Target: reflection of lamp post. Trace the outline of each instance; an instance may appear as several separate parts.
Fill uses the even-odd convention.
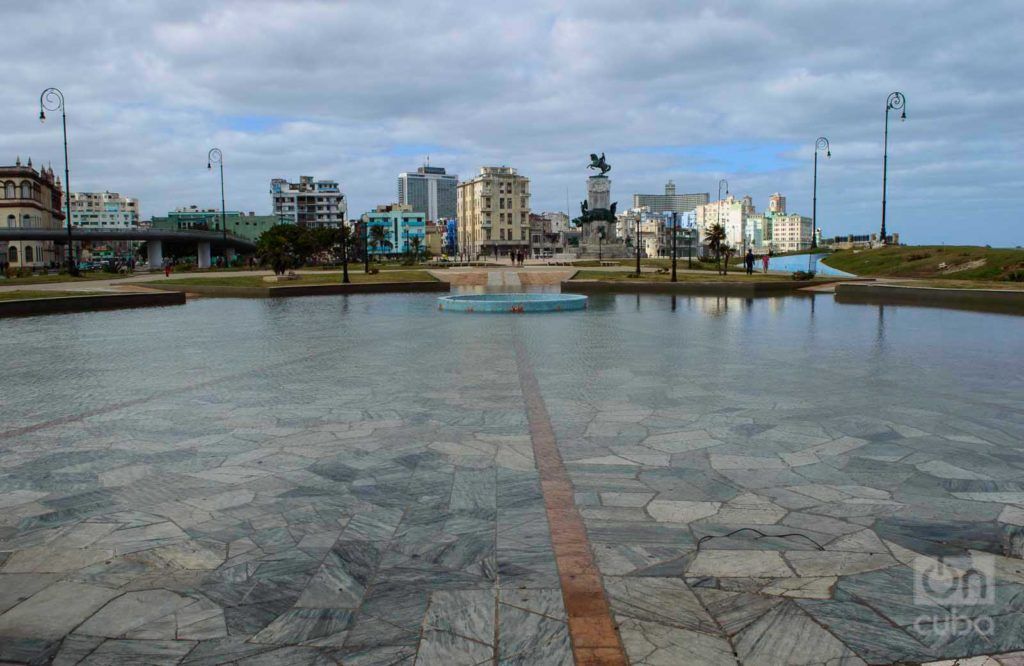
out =
[[[887,149],[888,127],[888,116],[890,110],[901,110],[901,121],[905,121],[906,117],[905,106],[906,102],[905,97],[901,92],[896,91],[889,94],[886,105],[885,120],[883,163],[883,186],[882,209],[881,234],[880,241],[882,245],[886,245],[886,204],[887,182]]]
[[[62,115],[63,143],[65,162],[65,173],[64,192],[66,212],[66,220],[68,236],[68,271],[70,275],[77,276],[79,272],[74,257],[72,238],[72,221],[70,205],[70,187],[65,104],[62,92],[57,88],[51,88],[44,89],[40,97],[40,110],[39,119],[41,123],[45,121],[45,110],[55,111],[60,110]]]
[[[605,231],[604,226],[600,227],[598,232],[599,248],[599,262],[603,260],[603,240],[605,237]]]
[[[226,220],[225,205],[224,182],[223,159],[222,151],[218,148],[213,148],[208,153],[208,170],[212,170],[212,164],[216,162],[219,166],[220,176],[220,184],[222,204],[221,209],[221,218],[222,236],[225,246],[225,258],[226,256],[227,241],[226,234]]]

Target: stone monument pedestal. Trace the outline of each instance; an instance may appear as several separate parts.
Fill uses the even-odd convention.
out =
[[[629,256],[629,249],[618,237],[610,194],[611,180],[605,174],[589,176],[587,183],[587,216],[594,218],[581,224],[580,250],[579,257],[588,259],[599,258],[623,258]]]

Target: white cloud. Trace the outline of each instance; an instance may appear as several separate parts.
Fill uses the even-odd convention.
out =
[[[584,0],[554,4],[537,0],[501,5],[446,2],[104,2],[9,3],[1,8],[8,62],[0,81],[4,128],[0,135],[0,162],[11,162],[16,154],[62,167],[59,128],[36,121],[39,90],[54,84],[67,93],[73,189],[111,189],[140,197],[147,217],[184,204],[216,205],[220,193],[205,168],[206,150],[215,145],[224,149],[229,207],[267,212],[269,179],[307,174],[340,179],[355,213],[394,199],[396,173],[417,167],[429,149],[432,162],[469,177],[483,164],[510,164],[532,178],[535,209],[559,209],[583,197],[587,154],[604,150],[613,166],[614,196],[625,206],[635,191],[656,192],[671,177],[682,191],[712,191],[724,175],[736,193],[753,195],[760,207],[772,191],[783,190],[793,210],[810,209],[810,160],[817,135],[831,138],[834,158],[820,165],[819,219],[828,234],[875,230],[879,218],[884,97],[895,88],[907,93],[909,121],[891,126],[890,226],[914,242],[1022,242],[1015,214],[1024,204],[1021,56],[1018,44],[1024,10],[1016,0],[981,3],[935,2],[622,2]]]

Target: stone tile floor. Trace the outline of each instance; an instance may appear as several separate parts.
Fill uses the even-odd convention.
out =
[[[519,371],[528,363],[548,413],[625,653],[632,665],[940,663],[983,664],[1024,664],[1024,427],[1018,339],[998,335],[1018,319],[890,308],[883,340],[873,310],[818,301],[818,335],[803,331],[807,313],[789,301],[731,302],[731,315],[712,299],[686,299],[680,312],[656,298],[599,300],[581,316],[490,318],[436,313],[428,296],[387,300],[323,298],[281,304],[227,301],[192,302],[183,316],[161,311],[55,317],[14,325],[1,343],[9,359],[0,404],[0,662],[75,664],[571,664],[573,649]],[[992,556],[991,602],[955,613],[992,620],[992,633],[943,634],[940,624],[954,609],[915,598],[915,565],[967,552]],[[111,376],[138,377],[124,383],[82,382],[69,404],[61,375],[40,364],[66,329],[65,343],[91,356],[68,370],[78,378],[105,353],[127,357]],[[183,351],[156,383],[146,376],[145,350]],[[910,341],[947,354],[931,367],[914,354]],[[956,333],[967,341],[956,350],[942,336]],[[990,335],[973,347],[968,334]]]

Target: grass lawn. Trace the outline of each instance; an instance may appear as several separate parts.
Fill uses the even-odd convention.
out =
[[[6,286],[40,284],[62,282],[85,282],[97,280],[109,280],[127,277],[122,275],[97,271],[98,272],[83,272],[77,277],[73,277],[67,274],[43,275],[36,275],[24,277],[0,279],[0,286]]]
[[[748,276],[744,273],[731,273],[723,276],[711,271],[703,273],[687,272],[677,272],[678,282],[753,282],[776,281],[788,281],[792,279],[789,275],[767,274],[761,274],[757,273],[752,276]],[[577,280],[637,281],[644,282],[650,281],[663,282],[669,282],[671,278],[671,273],[643,273],[641,279],[628,277],[633,274],[620,271],[580,270],[570,279]]]
[[[159,281],[155,284],[184,285],[201,285],[235,287],[255,287],[262,288],[269,287],[341,283],[341,273],[314,273],[312,274],[300,274],[298,279],[279,282],[268,282],[263,280],[263,276],[240,276],[212,275],[208,277],[192,277]],[[349,271],[351,284],[368,283],[437,281],[431,274],[423,270],[400,270],[382,271],[376,274],[366,274],[361,269]]]
[[[72,296],[79,296],[103,294],[110,294],[111,292],[70,291],[20,290],[12,291],[0,291],[0,301],[49,298]]]
[[[879,276],[935,279],[939,280],[966,281],[982,280],[995,281],[1009,280],[1011,274],[1016,272],[1024,279],[1024,249],[990,248],[975,246],[891,246],[882,248],[858,250],[843,250],[835,252],[822,261],[829,266],[861,276]],[[940,268],[940,264],[946,264],[945,268]]]

